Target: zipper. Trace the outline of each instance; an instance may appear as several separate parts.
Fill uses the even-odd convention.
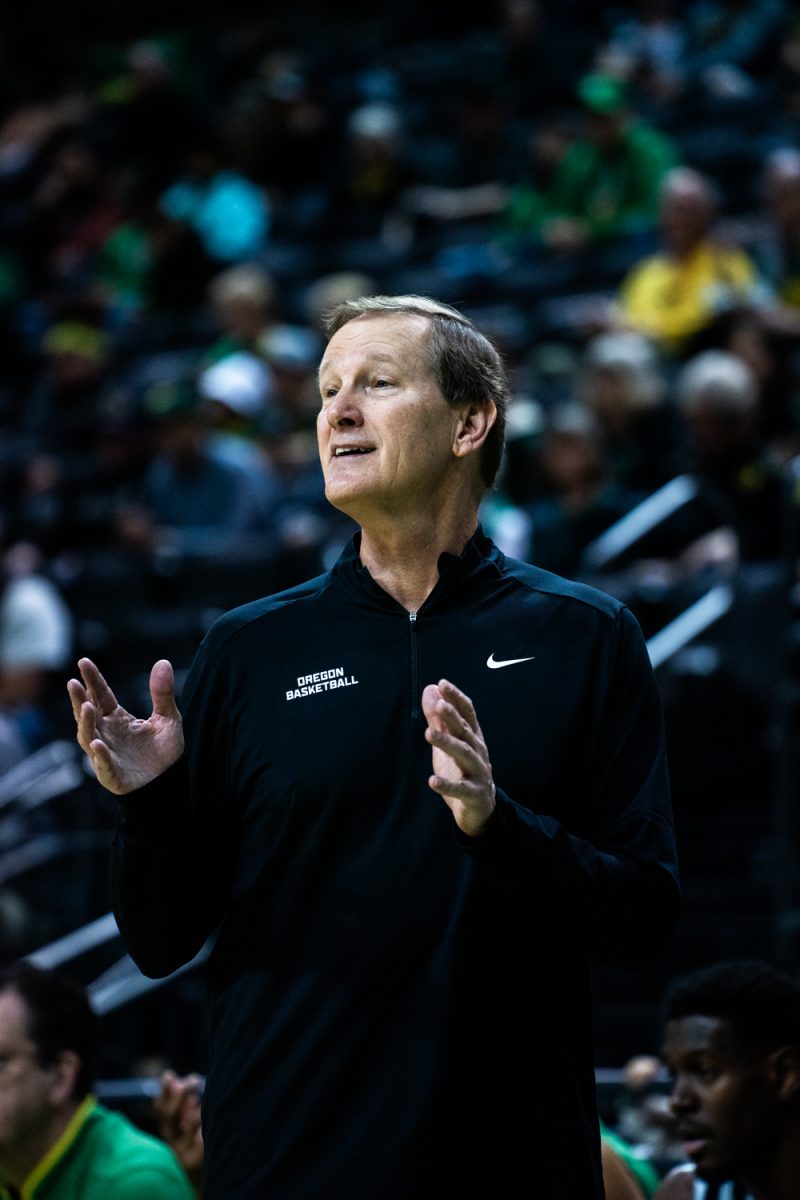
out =
[[[417,633],[417,612],[412,610],[409,614],[410,646],[410,669],[411,691],[411,720],[419,719],[420,713],[418,691],[418,666]]]

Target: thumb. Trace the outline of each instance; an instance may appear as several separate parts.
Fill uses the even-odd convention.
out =
[[[179,719],[180,715],[175,702],[175,685],[173,668],[169,661],[163,659],[157,661],[152,668],[150,676],[150,691],[154,714],[173,719]]]

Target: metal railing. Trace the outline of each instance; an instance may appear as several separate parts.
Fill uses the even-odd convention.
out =
[[[700,490],[697,482],[691,475],[681,475],[674,478],[643,500],[634,508],[618,520],[585,548],[583,556],[583,565],[589,573],[602,569],[681,508],[698,496]]]

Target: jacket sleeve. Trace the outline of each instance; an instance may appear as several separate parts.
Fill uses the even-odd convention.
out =
[[[180,698],[187,744],[182,758],[150,784],[121,799],[111,861],[112,906],[126,949],[145,975],[162,978],[192,959],[218,925],[228,904],[231,856],[229,767],[230,759],[230,726],[225,689],[204,645],[199,649]]]
[[[496,808],[484,833],[478,838],[459,837],[459,842],[513,903],[527,907],[539,921],[549,922],[556,937],[568,937],[601,960],[627,967],[647,960],[669,940],[679,916],[679,880],[660,701],[640,627],[627,609],[622,608],[615,620],[611,673],[601,708],[601,719],[592,762],[587,826],[577,835],[551,816],[536,814],[498,789]]]

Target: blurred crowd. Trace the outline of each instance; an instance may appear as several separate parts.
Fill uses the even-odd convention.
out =
[[[570,577],[592,574],[586,551],[602,532],[670,479],[688,473],[700,484],[697,502],[635,548],[636,569],[602,582],[628,599],[651,632],[671,611],[652,602],[653,578],[674,587],[701,571],[781,558],[787,546],[786,478],[798,449],[797,350],[800,327],[800,151],[795,128],[800,89],[800,24],[788,3],[631,3],[605,7],[506,0],[471,18],[446,4],[437,15],[390,7],[371,23],[323,16],[310,4],[308,21],[240,14],[152,35],[64,44],[39,61],[23,39],[7,38],[0,104],[0,457],[4,591],[0,609],[0,695],[9,759],[44,745],[61,728],[49,684],[78,650],[98,655],[134,689],[152,644],[167,645],[181,670],[215,611],[307,576],[331,559],[351,528],[324,504],[313,434],[321,315],[337,298],[371,291],[428,293],[462,306],[501,346],[514,382],[511,440],[500,487],[486,504],[485,525],[508,550]]]
[[[702,792],[768,790],[776,638],[793,615],[800,408],[800,12],[786,0],[633,0],[607,5],[504,0],[482,6],[386,4],[381,15],[298,4],[294,13],[230,12],[155,29],[132,28],[48,46],[13,30],[0,40],[0,750],[0,780],[72,729],[63,684],[78,652],[95,657],[131,708],[145,704],[150,662],[169,655],[180,681],[205,630],[221,610],[302,580],[331,564],[353,527],[325,503],[314,435],[323,312],[338,300],[367,293],[424,293],[457,305],[499,344],[512,378],[509,442],[499,484],[484,503],[483,526],[509,553],[608,589],[628,602],[650,638],[720,581],[736,589],[732,637],[747,633],[747,645],[683,660],[686,674],[719,679],[713,695],[675,682],[664,688],[678,813]],[[678,479],[688,484],[681,501],[612,552],[602,535]],[[26,944],[2,885],[0,923],[7,958]],[[715,723],[742,748],[743,759],[715,757]],[[694,702],[700,704],[709,759],[698,766]],[[0,820],[0,848],[18,843],[19,827]]]

